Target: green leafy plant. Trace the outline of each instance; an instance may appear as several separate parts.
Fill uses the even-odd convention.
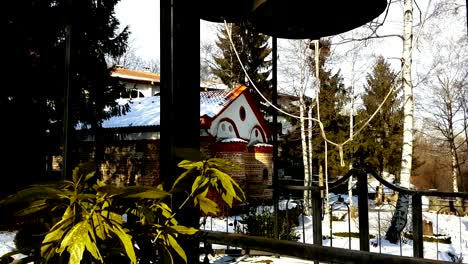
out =
[[[219,210],[218,204],[206,196],[211,188],[227,205],[232,206],[234,200],[244,201],[246,196],[235,181],[222,170],[232,170],[236,166],[222,159],[209,159],[204,161],[181,161],[178,166],[187,170],[176,179],[169,191],[164,191],[162,185],[155,187],[141,186],[119,187],[104,184],[83,164],[73,171],[72,179],[54,184],[34,185],[18,192],[1,201],[0,205],[16,204],[20,207],[15,214],[16,217],[46,215],[51,215],[42,223],[49,230],[40,236],[39,245],[30,245],[2,256],[4,261],[14,254],[23,253],[38,263],[55,263],[59,257],[67,259],[67,263],[76,264],[83,262],[113,263],[122,262],[136,263],[139,259],[150,256],[154,259],[159,256],[154,255],[157,249],[174,262],[173,252],[187,263],[185,251],[178,242],[179,236],[196,234],[198,229],[178,224],[176,215],[186,206],[197,206],[203,213],[216,214]],[[183,202],[174,210],[168,205],[173,195],[185,188],[186,184],[192,185]]]

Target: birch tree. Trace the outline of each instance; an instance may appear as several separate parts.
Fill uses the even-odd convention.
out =
[[[462,189],[463,181],[460,176],[460,169],[459,148],[463,146],[466,139],[462,140],[457,140],[462,136],[464,132],[466,137],[466,94],[468,75],[468,67],[466,66],[468,61],[468,51],[463,48],[467,42],[466,35],[458,39],[448,39],[444,44],[434,43],[437,52],[434,63],[435,74],[427,81],[427,92],[430,96],[430,103],[426,110],[430,115],[427,119],[430,128],[440,136],[441,141],[447,145],[450,151],[451,163],[451,179],[453,192],[457,192]]]
[[[295,94],[299,100],[298,106],[299,110],[300,137],[301,141],[303,166],[304,170],[304,186],[310,186],[311,184],[312,165],[311,152],[311,144],[309,139],[311,129],[307,129],[307,125],[312,126],[310,119],[308,123],[305,118],[309,115],[307,109],[310,108],[310,98],[308,98],[312,89],[311,74],[309,64],[310,52],[308,40],[291,40],[286,44],[287,48],[283,49],[281,53],[285,55],[281,62],[282,64],[281,70],[286,78],[280,85],[284,87],[290,91],[287,92]],[[310,215],[311,202],[310,190],[304,190],[304,206],[306,215]]]

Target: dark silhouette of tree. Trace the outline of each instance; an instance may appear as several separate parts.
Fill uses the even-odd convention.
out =
[[[3,191],[13,191],[14,187],[18,187],[43,174],[46,169],[45,157],[60,152],[64,103],[65,71],[65,25],[71,24],[71,60],[70,72],[71,124],[85,123],[97,128],[102,120],[122,111],[115,102],[123,88],[110,78],[110,70],[105,61],[106,56],[117,57],[124,53],[129,32],[126,27],[118,33],[119,21],[115,18],[114,9],[119,0],[93,0],[73,1],[71,12],[65,7],[66,1],[40,0],[27,1],[22,0],[5,3],[2,7],[0,22],[3,30],[5,51],[1,66],[3,87],[0,92],[0,117],[5,124],[2,130],[3,138],[8,139],[4,148],[7,152],[0,164],[4,173]]]

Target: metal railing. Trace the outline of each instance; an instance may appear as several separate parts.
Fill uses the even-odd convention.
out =
[[[351,175],[357,177],[357,186],[359,225],[359,251],[351,249],[351,214],[349,204],[340,198],[332,203],[328,211],[330,232],[330,246],[322,246],[323,238],[322,227],[324,203],[320,193],[324,188],[309,186],[281,186],[282,190],[298,191],[311,190],[313,244],[306,244],[305,236],[304,215],[302,214],[302,243],[229,233],[223,232],[203,231],[201,235],[202,241],[217,244],[260,250],[299,258],[319,262],[342,263],[372,263],[376,262],[383,263],[449,263],[451,262],[438,261],[440,255],[436,252],[436,259],[424,259],[423,219],[422,200],[423,196],[451,199],[448,206],[441,206],[436,214],[436,233],[438,233],[439,227],[438,219],[441,212],[447,209],[459,217],[459,230],[460,246],[462,242],[461,213],[452,202],[457,198],[464,199],[468,198],[468,193],[454,193],[434,191],[417,191],[400,187],[386,181],[371,169],[367,168],[366,170],[358,169],[352,169],[347,174],[336,181],[329,183],[329,191],[350,180]],[[410,211],[411,224],[408,229],[410,230],[413,248],[413,257],[403,256],[402,244],[400,239],[400,256],[382,253],[382,232],[381,215],[384,213],[391,216],[393,210],[377,208],[369,209],[368,202],[368,175],[373,176],[378,182],[392,191],[407,195],[411,198]],[[343,209],[348,216],[348,249],[333,247],[333,213]],[[369,214],[377,214],[377,226],[371,229],[377,235],[373,246],[379,246],[379,253],[370,251],[370,235]],[[299,198],[296,202],[303,207],[303,201]],[[439,243],[436,239],[437,252],[439,249]],[[336,206],[341,204],[342,208]]]

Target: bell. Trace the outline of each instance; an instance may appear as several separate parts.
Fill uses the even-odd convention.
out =
[[[340,34],[358,27],[367,23],[380,15],[387,8],[387,0],[328,0],[316,1],[302,0],[298,1],[276,0],[253,0],[253,4],[251,18],[254,25],[260,33],[280,38],[295,39],[317,39],[322,37]]]
[[[213,22],[223,23],[225,19],[229,23],[235,23],[247,18],[251,12],[253,3],[253,0],[199,0],[198,4],[199,8],[199,15],[201,19]]]

